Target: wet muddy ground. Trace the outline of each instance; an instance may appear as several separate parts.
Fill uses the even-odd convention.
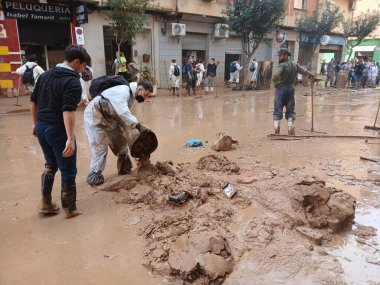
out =
[[[77,122],[78,164],[78,207],[86,213],[73,220],[65,220],[62,214],[44,219],[38,215],[39,182],[43,164],[43,156],[36,140],[30,134],[30,116],[25,113],[0,115],[1,168],[0,205],[1,245],[0,284],[28,284],[32,282],[55,284],[69,283],[84,284],[163,284],[180,282],[163,276],[167,273],[165,265],[154,274],[151,269],[157,269],[160,262],[153,264],[148,261],[166,261],[166,253],[172,251],[172,268],[178,268],[183,244],[212,240],[210,254],[202,262],[224,259],[223,271],[232,273],[224,280],[225,284],[248,284],[252,280],[257,280],[257,284],[300,284],[300,280],[305,284],[380,284],[380,240],[378,234],[380,230],[380,173],[377,163],[360,160],[360,156],[376,158],[380,156],[380,139],[315,139],[296,141],[270,141],[267,136],[272,130],[273,92],[250,92],[244,96],[239,92],[228,92],[219,87],[218,97],[206,96],[197,99],[163,96],[135,106],[133,113],[157,133],[160,145],[151,158],[152,163],[171,160],[176,165],[187,162],[185,170],[198,165],[199,158],[216,153],[210,148],[222,130],[240,143],[231,151],[222,153],[232,163],[236,163],[241,170],[239,175],[232,173],[213,174],[206,170],[193,170],[198,180],[210,180],[209,203],[202,193],[202,184],[199,196],[178,207],[167,205],[166,198],[171,189],[161,190],[160,184],[141,182],[130,191],[106,192],[86,186],[85,179],[88,173],[89,151],[83,126],[82,111],[78,112]],[[322,247],[318,241],[300,238],[300,233],[282,216],[278,217],[278,204],[271,205],[262,202],[287,196],[278,196],[271,185],[284,183],[285,193],[303,176],[315,176],[324,182],[326,188],[333,187],[351,195],[357,202],[354,223],[336,235],[323,228]],[[364,132],[363,125],[372,125],[376,113],[380,92],[371,90],[358,91],[318,90],[315,100],[315,130],[332,135],[365,135],[379,137],[377,132]],[[311,119],[310,97],[307,89],[297,88],[297,109],[296,134],[311,134],[300,129],[310,129]],[[176,233],[171,245],[161,245],[159,252],[150,232],[152,221],[156,221],[160,226],[184,230]],[[206,214],[216,231],[224,227],[230,233],[214,232],[205,237],[197,234],[205,232],[194,226],[194,217],[189,218],[189,211],[191,216]],[[229,201],[216,190],[227,181],[241,187],[236,196]],[[116,160],[111,153],[105,175],[107,180],[116,176]],[[172,227],[153,219],[161,215],[174,213],[176,217]],[[204,148],[184,148],[187,139],[201,139],[204,144]],[[160,175],[160,183],[171,185],[170,179],[177,176]],[[56,181],[53,196],[59,200],[59,187]],[[215,267],[207,267],[210,276],[216,276]],[[251,187],[244,184],[249,177],[254,177]],[[158,190],[145,196],[148,186]],[[159,201],[152,208],[149,198]],[[285,133],[286,124],[283,119],[281,133]],[[257,225],[262,225],[264,232],[257,232]],[[207,282],[199,277],[197,282]],[[175,174],[181,177],[183,170]]]

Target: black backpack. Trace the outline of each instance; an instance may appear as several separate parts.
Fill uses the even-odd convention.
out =
[[[25,84],[29,84],[33,86],[35,85],[35,81],[33,73],[33,69],[38,65],[35,65],[31,68],[30,68],[26,65],[25,64],[26,69],[23,75],[22,79],[22,83]]]
[[[236,62],[234,61],[230,63],[230,73],[234,73],[237,69]]]
[[[176,76],[176,77],[180,75],[180,70],[178,66],[176,64],[174,67],[174,76]]]
[[[91,97],[94,98],[99,95],[105,90],[115,86],[122,85],[127,85],[129,88],[129,84],[122,76],[118,75],[113,76],[109,76],[105,75],[107,76],[102,76],[97,78],[92,81],[89,90]],[[130,93],[132,96],[132,92],[130,87]]]

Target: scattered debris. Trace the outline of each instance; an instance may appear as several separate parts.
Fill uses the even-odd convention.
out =
[[[236,190],[231,183],[227,183],[223,188],[223,191],[225,195],[229,198],[231,198],[235,195],[237,191]]]
[[[186,143],[186,147],[202,147],[203,145],[202,141],[197,139],[191,139],[193,140],[188,140]]]
[[[238,144],[238,141],[232,139],[232,137],[223,132],[221,132],[217,134],[217,140],[211,147],[213,150],[218,151],[229,151],[234,149],[234,144]]]

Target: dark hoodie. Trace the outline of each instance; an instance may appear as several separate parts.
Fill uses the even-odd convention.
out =
[[[45,122],[55,124],[64,124],[63,117],[63,111],[75,111],[77,108],[77,104],[80,102],[82,90],[79,78],[79,74],[72,70],[59,65],[45,72],[39,77],[34,90],[31,96],[31,101],[37,104],[37,122]]]

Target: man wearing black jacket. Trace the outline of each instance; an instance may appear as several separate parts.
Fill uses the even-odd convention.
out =
[[[71,218],[81,214],[76,207],[76,184],[75,180],[77,172],[76,163],[76,146],[74,130],[75,128],[75,113],[78,103],[80,102],[82,90],[79,78],[79,73],[81,73],[86,65],[91,65],[91,58],[83,47],[76,45],[69,45],[65,51],[65,61],[44,73],[40,77],[31,96],[31,111],[33,123],[32,134],[36,135],[45,157],[45,169],[41,178],[42,205],[40,211],[43,214],[54,214],[58,213],[59,209],[52,201],[51,195],[55,174],[59,168],[61,175],[61,202],[67,218]]]

